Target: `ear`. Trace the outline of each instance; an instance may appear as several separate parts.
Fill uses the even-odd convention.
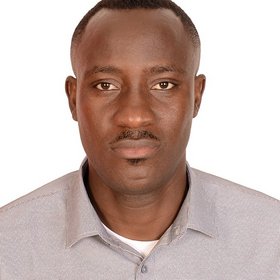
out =
[[[206,79],[205,75],[202,74],[195,77],[195,91],[194,108],[193,117],[194,119],[197,115],[201,104],[202,98],[203,93],[205,88],[206,83]]]
[[[65,89],[68,99],[68,101],[69,105],[73,120],[77,121],[76,103],[76,96],[77,86],[77,82],[76,78],[72,77],[73,76],[69,76],[66,78],[65,85]]]

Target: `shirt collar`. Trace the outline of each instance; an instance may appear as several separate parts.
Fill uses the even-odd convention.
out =
[[[198,231],[211,237],[217,237],[218,235],[217,225],[215,221],[216,215],[215,199],[216,193],[211,187],[207,181],[199,171],[192,169],[187,163],[187,172],[189,184],[189,188],[187,196],[173,224],[173,227],[176,228],[177,234],[179,230],[179,232],[183,233],[189,228]]]
[[[66,230],[66,247],[70,247],[80,240],[87,237],[92,236],[98,235],[102,231],[102,227],[101,222],[96,212],[91,203],[89,198],[84,184],[83,177],[87,167],[87,158],[82,163],[77,175],[69,188],[66,199],[66,209],[67,207],[66,222],[67,227]]]
[[[207,181],[204,181],[202,177],[198,176],[197,172],[188,165],[187,166],[187,172],[189,184],[189,188],[187,196],[172,226],[172,232],[176,235],[171,237],[171,239],[183,233],[189,228],[200,232],[212,237],[216,237],[218,234],[215,221],[216,212],[215,207],[215,193],[211,188],[207,186]],[[98,235],[102,232],[104,233],[105,231],[99,218],[89,199],[84,183],[83,177],[87,167],[87,158],[82,163],[77,175],[74,179],[68,191],[66,201],[67,212],[66,217],[66,223],[67,227],[66,232],[66,247],[70,247],[80,240],[87,237]]]

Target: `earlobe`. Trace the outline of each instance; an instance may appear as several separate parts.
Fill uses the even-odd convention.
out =
[[[194,106],[194,110],[193,117],[194,119],[197,115],[201,104],[202,98],[206,83],[206,79],[205,75],[202,74],[195,77],[195,93]]]
[[[76,98],[77,82],[76,78],[72,77],[73,76],[69,76],[66,78],[65,85],[65,89],[68,99],[69,106],[72,116],[73,120],[77,121],[76,104]]]

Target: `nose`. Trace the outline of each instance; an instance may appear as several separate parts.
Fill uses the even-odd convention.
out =
[[[154,120],[154,113],[151,107],[151,98],[149,97],[149,93],[142,91],[144,90],[131,90],[126,92],[122,92],[119,98],[116,111],[114,115],[114,120],[117,125],[123,127],[133,129],[146,127],[152,124]]]

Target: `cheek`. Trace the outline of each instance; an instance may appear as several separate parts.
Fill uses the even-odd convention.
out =
[[[168,110],[164,113],[163,112],[163,117],[168,125],[166,123],[166,127],[168,127],[172,130],[175,131],[180,134],[180,132],[185,133],[183,132],[187,130],[190,128],[192,121],[193,112],[193,108],[192,101],[190,100],[184,100],[180,99],[176,102],[174,102],[170,105]]]
[[[171,106],[167,114],[166,119],[169,122],[162,126],[169,130],[166,133],[166,140],[169,146],[174,152],[174,156],[179,155],[176,153],[182,154],[185,150],[187,146],[189,139],[191,128],[193,116],[193,106],[191,101],[187,100],[183,100],[176,105],[178,106]]]
[[[81,139],[85,150],[92,150],[99,146],[104,142],[103,140],[107,127],[108,121],[106,121],[106,114],[102,113],[102,109],[100,105],[95,102],[90,98],[82,97],[77,100],[77,112],[78,122],[80,133]]]

